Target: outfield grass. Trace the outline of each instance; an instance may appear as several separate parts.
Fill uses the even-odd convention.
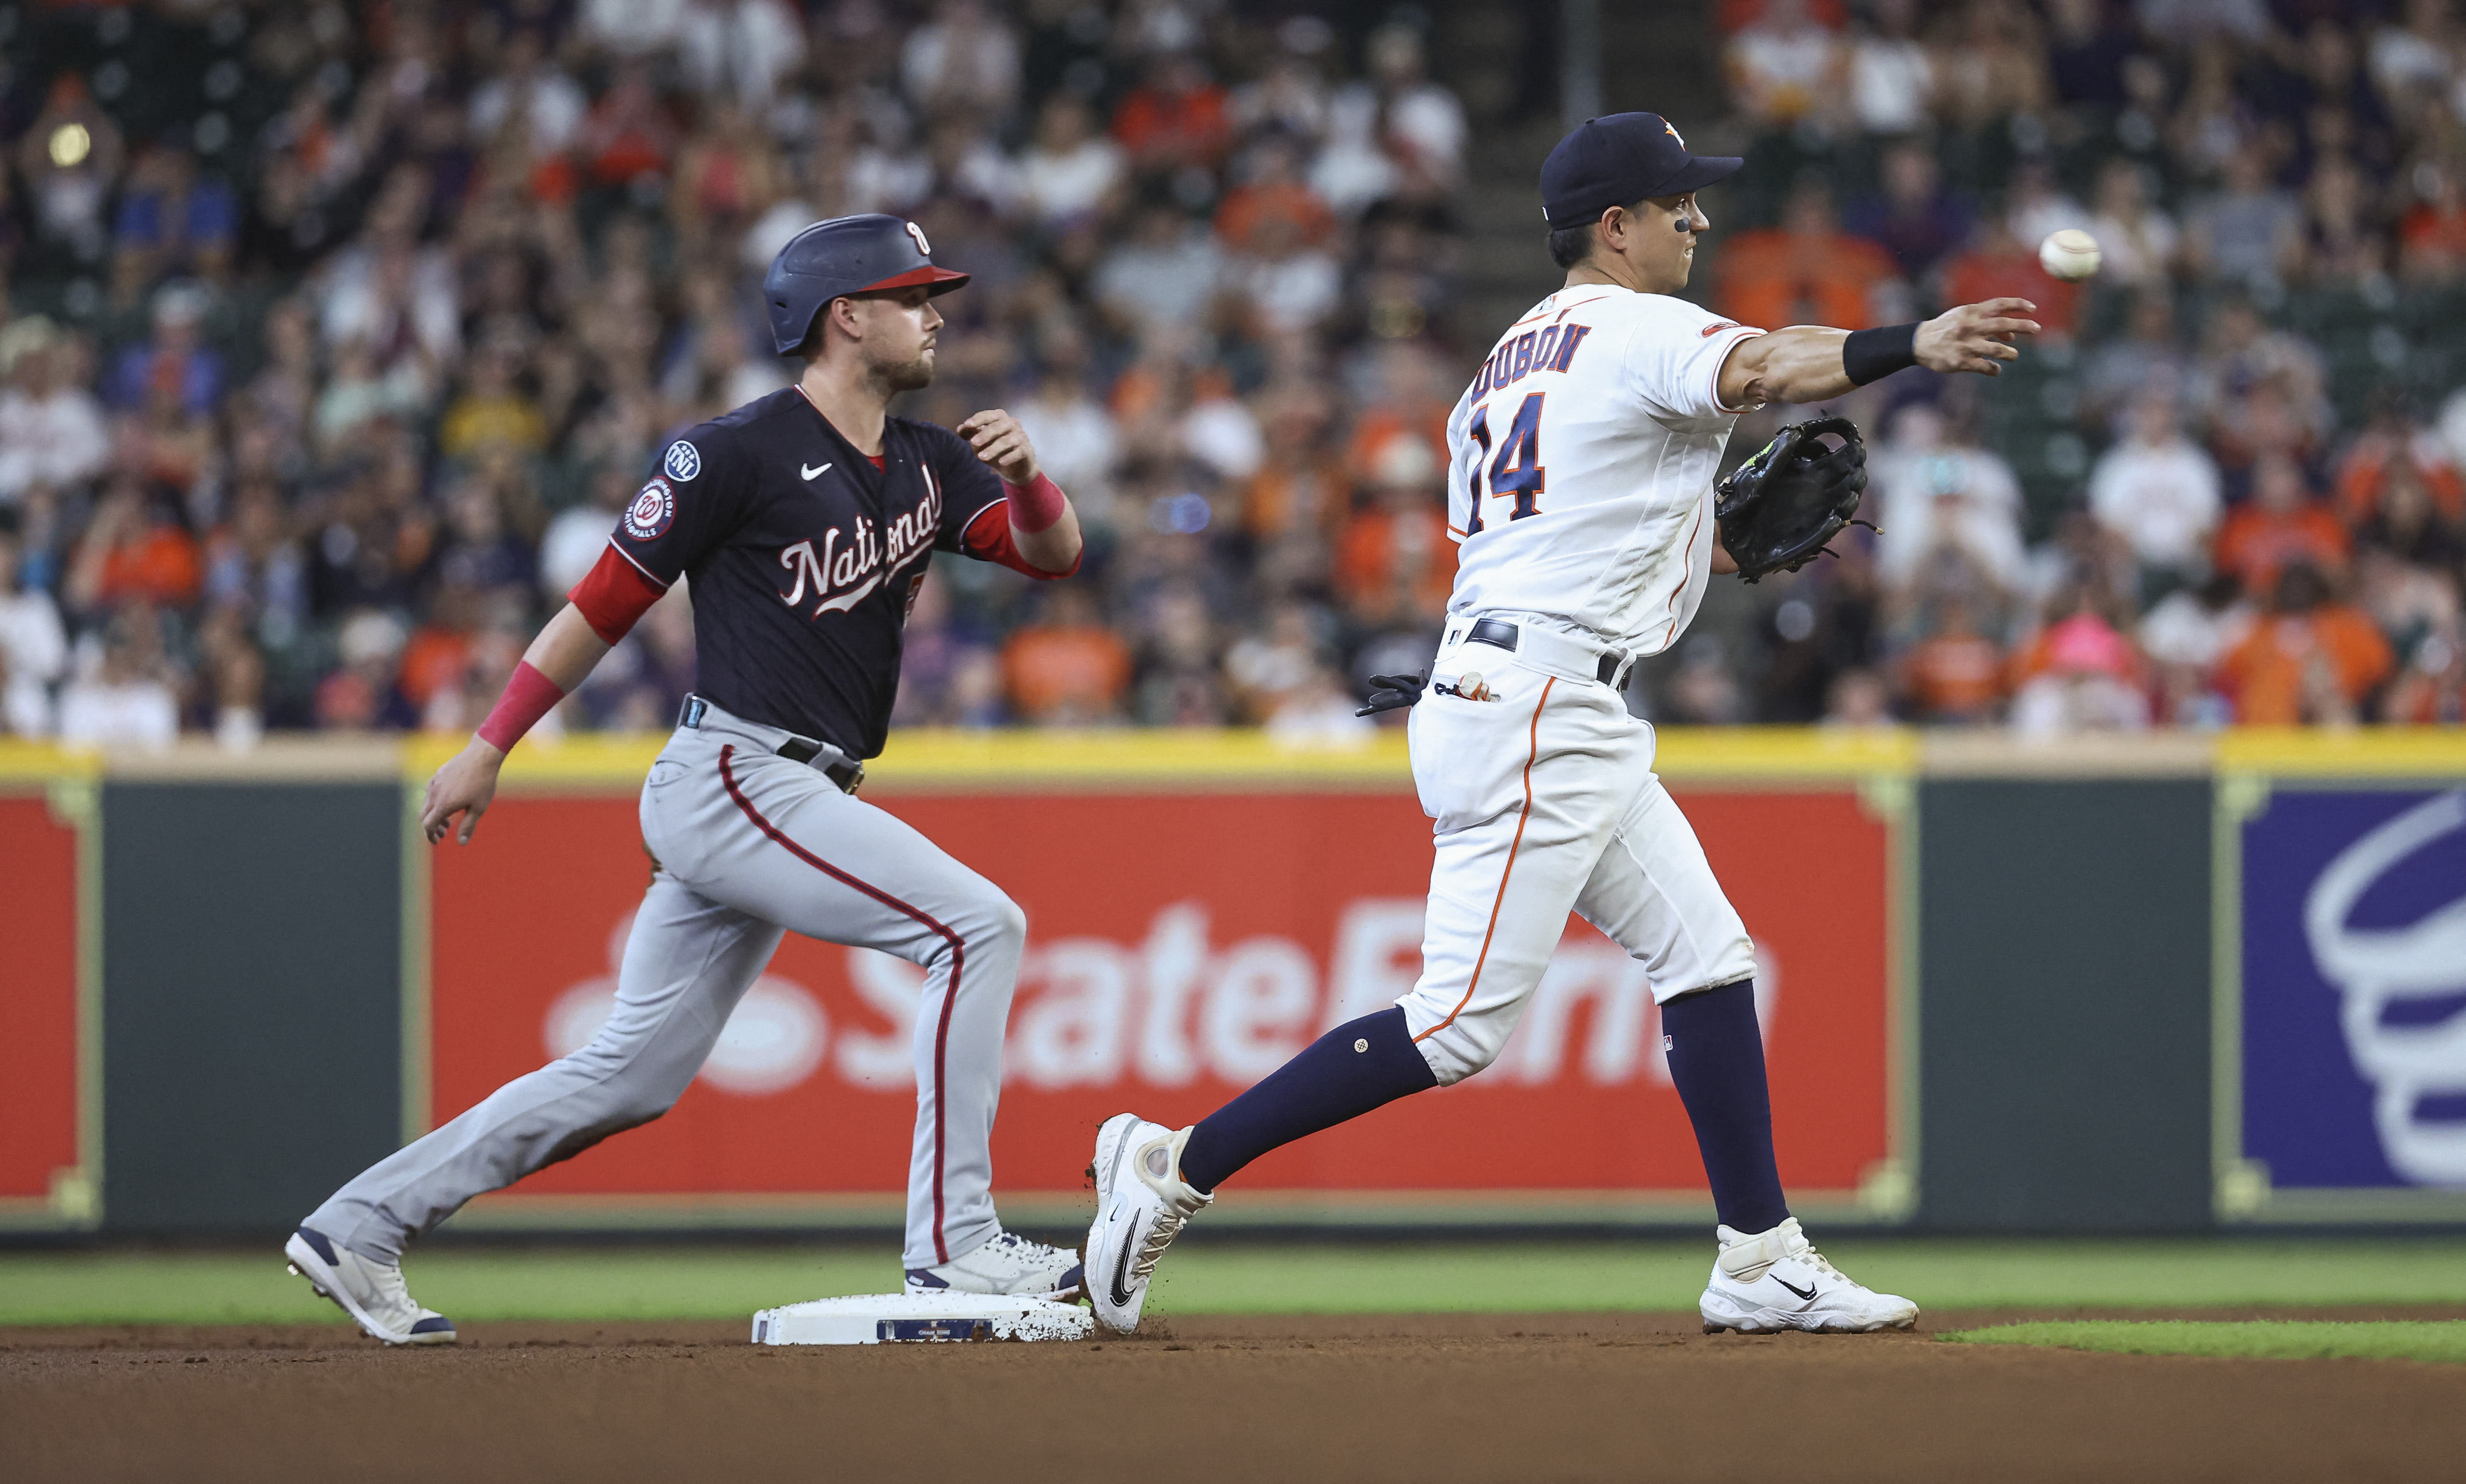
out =
[[[1942,1339],[1965,1343],[2047,1346],[2112,1353],[2248,1359],[2371,1359],[2466,1363],[2466,1321],[2148,1321],[2104,1320],[2023,1323],[1943,1335]]]
[[[2020,1242],[1848,1239],[1824,1244],[1827,1253],[1860,1280],[1937,1309],[2466,1303],[2466,1242],[2452,1240],[2342,1241]],[[1338,1313],[1683,1310],[1693,1308],[1710,1264],[1710,1243],[1659,1241],[1623,1243],[1293,1247],[1186,1241],[1160,1269],[1151,1313]],[[459,1319],[746,1318],[756,1309],[824,1295],[895,1290],[900,1269],[888,1249],[843,1247],[490,1248],[444,1245],[415,1252],[406,1268],[418,1299]],[[337,1312],[313,1296],[271,1245],[250,1251],[0,1252],[0,1324],[339,1322]]]

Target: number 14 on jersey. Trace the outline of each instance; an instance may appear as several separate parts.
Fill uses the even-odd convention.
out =
[[[1469,512],[1466,532],[1468,537],[1486,528],[1485,506],[1488,499],[1513,500],[1506,519],[1519,520],[1540,513],[1536,499],[1545,491],[1545,472],[1540,446],[1540,419],[1546,393],[1536,392],[1523,396],[1494,450],[1488,402],[1473,408],[1468,417],[1468,434],[1478,450],[1468,472]]]

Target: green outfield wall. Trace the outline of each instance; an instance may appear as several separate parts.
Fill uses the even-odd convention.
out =
[[[2425,1073],[2404,1040],[2444,1006],[2441,910],[2466,890],[2466,739],[2454,730],[2343,737],[2263,732],[2026,747],[1996,737],[1757,731],[1667,733],[1658,766],[1715,854],[1752,850],[1773,887],[1872,902],[1842,953],[1877,956],[1873,1078],[1844,1094],[1874,1127],[1841,1135],[1859,1166],[1808,1198],[1826,1221],[1943,1232],[2172,1233],[2272,1223],[2356,1225],[2466,1223],[2466,1175],[2441,1165],[2440,1099],[2466,1093],[2466,1071]],[[433,899],[445,881],[407,823],[437,747],[375,741],[101,757],[0,747],[0,803],[23,901],[75,903],[75,924],[24,922],[0,1001],[23,1073],[0,1093],[0,1119],[28,1139],[0,1180],[0,1230],[33,1238],[253,1236],[283,1228],[343,1179],[464,1101],[450,1062],[469,1059],[469,985],[440,980],[433,955],[461,951]],[[1315,810],[1411,808],[1401,739],[1341,754],[1283,753],[1253,734],[897,736],[866,793],[886,804],[1035,795],[1064,819],[1131,797],[1137,826],[1167,833],[1203,798],[1234,819],[1308,820]],[[1707,1212],[1686,1190],[1590,1188],[1557,1176],[1549,1188],[1302,1193],[1255,1203],[1253,1225],[1476,1228],[1699,1226]],[[477,1229],[895,1227],[894,1193],[768,1190],[481,1203],[457,1224]],[[509,768],[505,797],[622,803],[657,741],[574,741]],[[1520,1079],[1533,1108],[1558,1075],[1572,1105],[1615,1111],[1600,1038],[1616,988],[1570,991],[1566,1050],[1485,1075]],[[1872,851],[1802,850],[1784,822],[1742,843],[1715,835],[1827,798]],[[1827,980],[1821,953],[1791,939],[1772,1036],[1809,1035]],[[1657,1092],[1646,1065],[1612,1091],[1648,1111]],[[550,864],[515,888],[557,901]],[[2418,970],[2357,977],[2393,953]],[[1822,1113],[1790,1104],[1783,1136]]]

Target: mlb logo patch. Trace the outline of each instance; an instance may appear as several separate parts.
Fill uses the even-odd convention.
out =
[[[692,442],[681,439],[668,447],[663,463],[666,473],[678,482],[690,482],[699,475],[701,465],[698,449]]]
[[[665,532],[672,523],[675,512],[675,497],[673,486],[664,479],[655,477],[641,489],[623,514],[620,523],[625,535],[639,542],[653,540]],[[690,444],[678,444],[679,448],[690,449]],[[673,449],[669,461],[672,465],[675,461]]]

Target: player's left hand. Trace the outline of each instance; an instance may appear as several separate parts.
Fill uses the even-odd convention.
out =
[[[1025,485],[1032,483],[1039,472],[1034,451],[1025,430],[1011,413],[998,409],[979,412],[960,423],[955,431],[970,441],[980,461],[993,467],[1003,480],[1014,484]]]
[[[2012,343],[2014,336],[2038,333],[2040,325],[2025,316],[2035,312],[2035,305],[2026,299],[2006,297],[1956,306],[1917,326],[1913,349],[1918,365],[1939,372],[1968,371],[1989,375],[2000,375],[2000,363],[2018,359],[2019,352]]]

